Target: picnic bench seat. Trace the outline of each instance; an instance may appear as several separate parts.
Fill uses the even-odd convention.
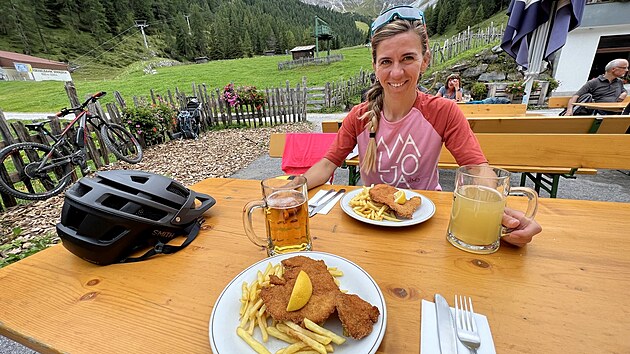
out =
[[[523,116],[527,115],[527,105],[523,104],[476,104],[458,103],[458,106],[467,118],[478,116]]]

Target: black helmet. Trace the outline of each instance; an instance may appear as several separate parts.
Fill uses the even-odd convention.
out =
[[[129,262],[143,260],[153,255],[162,253],[166,254],[173,253],[187,246],[198,234],[203,219],[202,214],[215,204],[215,200],[208,195],[197,193],[169,178],[148,172],[129,170],[114,170],[110,171],[97,172],[94,178],[85,177],[76,182],[66,193],[60,222],[56,226],[58,234],[66,248],[76,255],[92,263],[103,265],[119,262]],[[179,246],[166,245],[170,240],[180,235],[188,235],[187,240]],[[146,254],[135,258],[126,258],[132,253],[146,246],[154,246]]]

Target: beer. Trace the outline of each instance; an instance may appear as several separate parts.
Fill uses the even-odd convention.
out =
[[[501,232],[501,223],[505,205],[505,200],[501,194],[495,189],[479,185],[465,185],[460,187],[455,191],[450,224],[448,230],[448,236],[472,246],[490,246],[494,248],[495,243],[498,248],[499,237]],[[487,253],[480,249],[480,253]]]
[[[269,244],[268,246],[269,254],[274,255],[297,251],[311,250],[311,242],[309,230],[309,225],[308,208],[305,196],[297,190],[281,190],[275,192],[267,197],[265,211],[265,221]]]

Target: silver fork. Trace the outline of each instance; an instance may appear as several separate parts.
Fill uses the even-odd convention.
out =
[[[472,354],[476,353],[481,343],[474,317],[474,312],[471,298],[459,296],[459,302],[458,299],[458,295],[455,295],[455,314],[457,330],[457,334],[460,341],[469,349]]]

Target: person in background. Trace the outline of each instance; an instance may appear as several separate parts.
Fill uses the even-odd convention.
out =
[[[325,183],[337,167],[342,165],[346,157],[358,143],[361,179],[365,185],[384,183],[401,188],[432,190],[441,190],[437,166],[443,142],[460,165],[488,163],[481,150],[480,146],[465,117],[454,101],[425,94],[417,90],[417,83],[420,76],[426,69],[431,59],[423,12],[411,6],[399,6],[385,11],[373,22],[370,30],[372,49],[372,58],[376,81],[367,93],[367,101],[355,106],[345,118],[335,140],[324,157],[305,173],[309,189]],[[502,224],[514,230],[503,240],[521,247],[531,241],[533,236],[543,230],[535,221],[525,218],[522,213],[506,209]]]
[[[438,97],[442,97],[454,100],[458,102],[462,101],[463,90],[461,87],[461,80],[458,74],[452,74],[447,77],[446,84],[439,89],[436,95]]]
[[[588,95],[592,96],[592,101],[597,102],[621,102],[627,97],[627,91],[624,87],[622,78],[628,73],[628,61],[624,59],[614,59],[607,64],[605,68],[605,73],[595,78],[588,81],[569,99],[567,107],[567,113],[572,115],[575,113],[573,104],[577,102],[583,102],[588,100]],[[598,111],[595,112],[603,115],[610,114],[618,114],[614,112],[604,111]],[[588,112],[588,114],[593,112]]]

